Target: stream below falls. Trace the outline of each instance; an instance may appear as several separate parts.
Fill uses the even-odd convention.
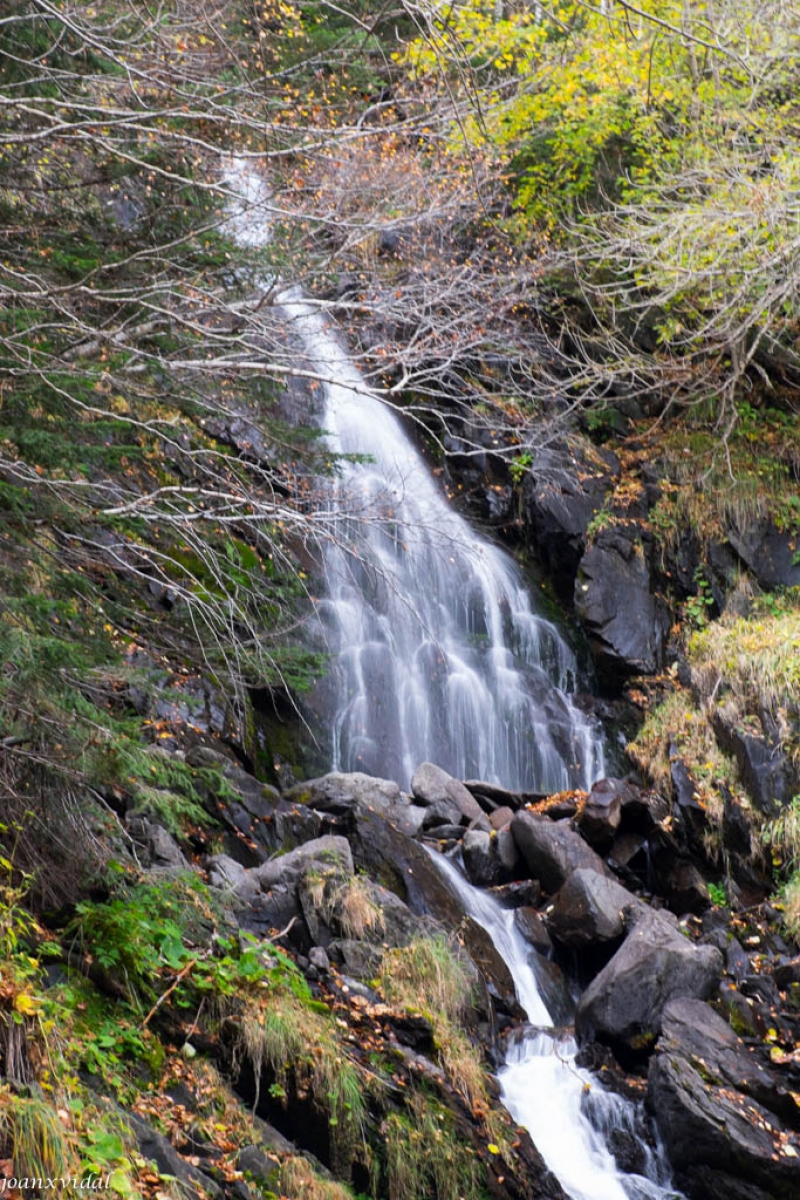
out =
[[[286,286],[275,299],[310,368],[325,381],[323,424],[332,450],[342,458],[328,497],[335,524],[323,552],[327,594],[317,605],[317,622],[331,656],[330,727],[334,770],[363,771],[407,785],[420,762],[433,761],[457,778],[479,778],[518,790],[546,793],[591,785],[606,769],[601,729],[573,701],[578,677],[574,653],[556,626],[536,612],[522,573],[508,554],[475,531],[450,504],[396,412],[365,384],[336,327],[298,288]],[[572,1200],[657,1200],[675,1195],[662,1156],[641,1139],[641,1115],[635,1105],[606,1091],[574,1062],[576,1046],[569,1030],[555,1027],[535,977],[536,954],[515,927],[514,913],[468,883],[456,865],[432,851],[433,858],[469,914],[485,928],[508,967],[529,1022],[508,1037],[505,1065],[499,1074],[503,1099],[514,1120],[527,1129],[542,1156]],[[267,245],[272,213],[268,186],[252,167],[235,159],[226,170],[224,183],[238,198],[230,207],[229,229],[242,246]],[[608,1146],[616,1130],[640,1141],[641,1174],[620,1172]]]

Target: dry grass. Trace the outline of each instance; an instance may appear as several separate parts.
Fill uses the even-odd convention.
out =
[[[381,984],[387,1000],[411,1011],[422,1012],[430,1019],[440,1060],[452,1087],[478,1119],[490,1121],[491,1107],[486,1085],[486,1074],[481,1053],[469,1039],[459,1023],[471,1005],[474,983],[474,971],[452,947],[443,935],[414,939],[407,947],[387,951],[383,958]]]
[[[261,1003],[248,1006],[238,1021],[238,1039],[237,1057],[247,1059],[253,1070],[258,1091],[264,1071],[278,1089],[295,1088],[298,1093],[308,1092],[317,1107],[327,1114],[331,1133],[332,1155],[338,1166],[346,1167],[363,1141],[363,1126],[366,1116],[363,1081],[357,1068],[346,1055],[336,1036],[334,1025],[327,1015],[316,1011],[290,992],[276,992],[267,996]]]
[[[727,869],[726,853],[722,842],[722,823],[724,811],[723,792],[728,791],[753,826],[751,833],[751,852],[756,859],[762,856],[755,828],[755,814],[740,781],[736,764],[719,746],[708,718],[707,709],[699,708],[688,691],[676,690],[649,714],[636,739],[627,745],[627,752],[652,782],[653,786],[668,796],[671,790],[671,754],[683,759],[695,782],[695,798],[707,815],[707,823],[704,841],[706,851],[711,859]]]
[[[800,870],[797,870],[783,889],[781,899],[784,910],[784,924],[788,932],[796,941],[800,941]]]
[[[432,1195],[445,1200],[477,1200],[483,1195],[480,1166],[473,1152],[459,1144],[452,1123],[452,1115],[432,1102],[411,1095],[407,1114],[391,1113],[381,1127],[386,1151],[388,1193],[387,1200],[417,1200]]]
[[[762,602],[752,617],[732,619],[723,617],[692,637],[689,652],[694,685],[709,703],[722,700],[731,703],[740,716],[767,711],[774,721],[784,750],[800,761],[800,735],[798,731],[798,715],[800,711],[800,595],[793,591],[768,610]]]
[[[370,934],[380,937],[385,930],[385,918],[382,909],[372,898],[370,880],[366,877],[359,874],[350,878],[338,891],[335,896],[335,908],[344,937],[360,940]]]
[[[456,1020],[466,1012],[471,1003],[475,979],[474,971],[454,949],[443,935],[415,938],[406,947],[389,950],[383,957],[381,983],[385,995],[389,1001],[405,1008],[437,1014],[451,1021]]]
[[[353,1194],[350,1189],[341,1184],[325,1179],[318,1175],[307,1160],[299,1156],[294,1156],[283,1160],[280,1171],[280,1181],[281,1197],[287,1200],[353,1200]]]
[[[71,1173],[74,1160],[65,1129],[53,1107],[37,1097],[24,1098],[3,1090],[0,1094],[0,1139],[4,1148],[4,1157],[11,1159],[12,1171],[17,1177],[38,1178],[54,1178]]]

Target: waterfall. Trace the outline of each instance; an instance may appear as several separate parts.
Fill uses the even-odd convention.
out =
[[[641,1115],[634,1103],[604,1090],[594,1077],[575,1065],[576,1045],[570,1031],[555,1028],[541,995],[536,972],[537,954],[517,930],[514,912],[503,908],[495,898],[469,884],[455,864],[429,848],[430,856],[462,903],[466,912],[485,929],[512,976],[518,999],[530,1022],[508,1038],[505,1063],[498,1076],[504,1105],[518,1124],[527,1129],[546,1163],[572,1200],[663,1200],[680,1195],[671,1186],[664,1155],[641,1140]],[[623,1132],[636,1140],[643,1173],[627,1174],[619,1170],[607,1144],[611,1131]]]
[[[475,777],[525,791],[553,791],[590,784],[604,773],[604,750],[597,726],[572,701],[578,678],[574,654],[556,627],[534,611],[522,574],[510,556],[474,531],[450,505],[396,413],[367,386],[334,326],[299,289],[286,287],[276,298],[309,366],[324,382],[324,427],[339,464],[328,498],[334,529],[323,554],[327,593],[318,603],[318,621],[331,651],[333,767],[360,770],[406,783],[418,763],[432,760],[459,778]],[[504,1103],[516,1121],[527,1128],[544,1159],[573,1200],[664,1200],[673,1195],[661,1157],[639,1139],[636,1106],[607,1092],[574,1062],[575,1044],[569,1033],[556,1029],[537,982],[536,955],[517,929],[514,913],[468,883],[452,863],[430,852],[467,911],[488,933],[508,967],[529,1022],[510,1039],[500,1079]],[[268,243],[271,209],[268,189],[256,173],[234,159],[223,179],[234,195],[228,226],[239,244],[258,248]],[[620,1172],[606,1143],[610,1130],[626,1131],[639,1140],[644,1171],[639,1176]]]
[[[330,726],[334,769],[380,775],[406,786],[417,764],[431,760],[458,778],[479,778],[519,790],[550,792],[590,785],[604,773],[604,749],[598,727],[570,698],[578,685],[575,655],[555,626],[532,610],[530,593],[512,557],[473,530],[450,505],[396,412],[368,388],[332,323],[297,289],[289,288],[276,297],[310,367],[325,381],[323,424],[339,465],[329,498],[335,522],[324,552],[326,595],[318,604],[318,622],[330,655]],[[240,244],[258,246],[269,241],[269,192],[264,183],[242,163],[233,163],[224,179],[240,199],[232,208],[229,225]]]

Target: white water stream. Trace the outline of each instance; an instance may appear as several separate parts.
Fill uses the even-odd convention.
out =
[[[533,611],[527,586],[512,557],[475,532],[451,506],[397,414],[367,387],[333,324],[299,289],[286,289],[278,298],[288,325],[302,347],[306,366],[325,380],[323,424],[332,450],[342,457],[330,497],[335,516],[333,535],[323,554],[328,593],[317,609],[332,663],[331,737],[334,769],[365,771],[407,785],[417,764],[433,761],[457,777],[495,781],[513,789],[550,792],[589,785],[604,773],[604,746],[597,725],[572,702],[578,675],[574,654],[555,626]],[[241,245],[260,246],[269,241],[270,192],[255,172],[234,161],[225,180],[242,199],[232,210],[231,229]]]
[[[575,1066],[576,1043],[568,1030],[556,1029],[540,993],[536,972],[537,954],[517,929],[514,912],[503,908],[495,898],[469,884],[455,864],[432,849],[430,855],[467,912],[488,933],[513,978],[517,997],[530,1023],[513,1033],[507,1043],[505,1064],[498,1076],[505,1106],[517,1123],[528,1130],[539,1152],[572,1200],[666,1200],[679,1194],[672,1188],[664,1157],[641,1140],[636,1105],[604,1089],[591,1074]],[[634,1136],[641,1147],[643,1174],[627,1174],[619,1170],[607,1144],[609,1135],[616,1129]]]

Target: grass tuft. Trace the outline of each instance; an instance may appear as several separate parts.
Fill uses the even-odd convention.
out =
[[[69,1173],[72,1163],[72,1156],[65,1129],[51,1105],[35,1096],[25,1098],[5,1091],[0,1094],[0,1137],[5,1147],[5,1156],[11,1159],[13,1174],[23,1178],[55,1178]]]

